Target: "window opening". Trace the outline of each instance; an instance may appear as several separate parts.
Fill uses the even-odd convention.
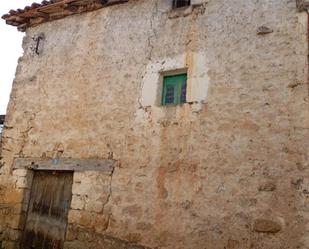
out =
[[[173,0],[173,8],[179,8],[187,6],[190,6],[190,0]]]
[[[164,76],[163,81],[163,90],[162,101],[162,105],[175,105],[182,104],[186,102],[186,98],[187,80],[187,74],[179,74],[181,75]]]

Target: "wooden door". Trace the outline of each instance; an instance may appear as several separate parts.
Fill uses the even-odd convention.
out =
[[[72,196],[73,172],[45,171],[36,171],[34,175],[29,206],[26,223],[21,244],[21,249],[62,249],[64,243],[67,225],[67,218]]]

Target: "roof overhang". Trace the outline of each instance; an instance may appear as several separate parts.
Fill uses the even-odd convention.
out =
[[[43,23],[64,18],[68,16],[96,10],[112,5],[124,3],[130,0],[51,0],[49,1],[44,1],[41,3],[34,3],[30,6],[27,6],[23,9],[11,10],[6,14],[1,17],[6,21],[7,24],[17,27],[19,31],[25,31],[27,28],[36,26]]]

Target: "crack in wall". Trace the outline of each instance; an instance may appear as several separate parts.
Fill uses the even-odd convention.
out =
[[[148,45],[150,48],[149,53],[147,59],[151,61],[152,57],[152,53],[154,48],[154,46],[151,40],[153,38],[157,39],[158,37],[157,32],[154,27],[154,20],[157,15],[158,11],[158,3],[159,2],[155,1],[153,10],[150,17],[150,30],[152,33],[152,35],[148,36]]]
[[[104,212],[107,205],[109,204],[113,193],[112,188],[113,176],[115,171],[115,167],[110,174],[109,189],[109,193],[105,202],[104,204],[103,202],[103,212]],[[110,211],[108,214],[107,222],[106,226],[104,230],[106,231],[110,227],[110,223],[112,214]]]
[[[20,157],[24,157],[24,149],[27,144],[29,139],[29,135],[30,131],[34,128],[33,122],[35,119],[37,115],[41,110],[34,112],[30,115],[29,121],[28,119],[27,124],[28,128],[27,128],[23,131],[20,132],[21,136],[21,140],[20,148],[18,154]]]
[[[22,139],[20,146],[20,148],[18,154],[20,157],[24,157],[24,155],[23,151],[27,143],[28,143],[29,133],[33,128],[31,125],[29,128],[24,131],[20,132]]]
[[[146,57],[146,58],[148,61],[152,61],[152,56],[154,48],[155,40],[159,39],[158,38],[158,33],[155,27],[154,22],[155,17],[158,16],[159,9],[158,6],[158,1],[155,1],[154,4],[150,17],[150,30],[151,34],[147,37],[147,41],[149,49],[148,54]],[[142,93],[144,86],[145,82],[144,81],[145,76],[147,72],[147,64],[146,62],[143,66],[144,71],[141,78],[140,91],[138,98],[138,101],[139,109],[144,109],[142,103],[141,104]],[[155,39],[154,40],[154,41],[151,40]]]

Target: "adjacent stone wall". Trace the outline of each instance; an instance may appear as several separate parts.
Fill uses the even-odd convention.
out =
[[[0,153],[1,153],[2,139],[2,133],[3,127],[5,116],[6,115],[0,115]],[[0,155],[1,157],[1,154]]]
[[[2,142],[2,127],[0,127],[0,150],[1,152]]]
[[[139,248],[138,244],[146,247],[168,249],[239,248],[305,249],[309,247],[308,222],[308,144],[309,115],[308,110],[306,14],[298,12],[294,0],[255,1],[251,0],[217,0],[201,1],[191,9],[171,11],[171,2],[164,0],[140,0],[45,24],[28,30],[24,43],[25,52],[19,63],[7,115],[0,180],[0,232],[5,248],[12,248],[20,236],[22,204],[27,202],[26,188],[18,184],[24,177],[21,172],[12,171],[13,157],[111,158],[119,162],[113,173],[87,172],[75,174],[66,248]],[[159,85],[158,77],[144,77],[155,74],[154,70],[169,69],[173,67],[188,67],[188,90],[194,101],[177,107],[161,107],[154,100],[148,102],[148,91],[158,91],[159,87],[145,90],[155,79]],[[43,33],[45,37],[38,57],[33,51],[33,37]]]

